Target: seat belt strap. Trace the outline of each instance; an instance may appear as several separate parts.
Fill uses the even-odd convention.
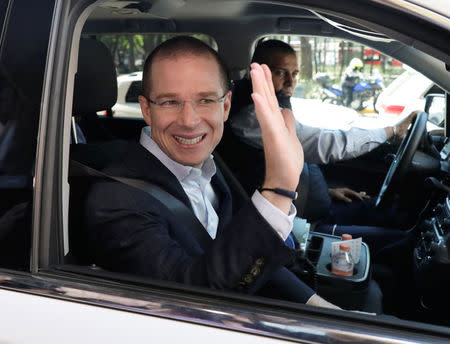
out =
[[[74,160],[70,160],[70,177],[92,177],[113,180],[130,186],[141,191],[145,192],[153,197],[172,213],[183,223],[189,228],[203,250],[205,250],[209,247],[212,240],[206,230],[192,211],[184,203],[160,187],[149,182],[138,179],[112,176],[92,168],[79,162]]]

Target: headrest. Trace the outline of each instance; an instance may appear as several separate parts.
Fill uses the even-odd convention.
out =
[[[79,49],[78,68],[75,78],[73,110],[73,115],[81,115],[109,109],[116,103],[117,97],[117,82],[114,62],[108,49],[102,42],[91,39],[81,39]]]

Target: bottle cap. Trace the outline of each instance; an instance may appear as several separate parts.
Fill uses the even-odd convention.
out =
[[[343,241],[348,240],[352,240],[352,235],[350,234],[343,234],[342,233],[341,238]]]
[[[346,251],[350,251],[350,247],[349,245],[341,244],[339,246],[340,250]]]

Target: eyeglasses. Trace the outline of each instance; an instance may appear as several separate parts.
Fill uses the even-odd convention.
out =
[[[186,102],[190,102],[193,109],[200,113],[205,113],[211,111],[216,110],[219,103],[223,103],[225,99],[228,92],[221,97],[215,97],[211,96],[209,97],[200,97],[196,99],[189,100],[173,99],[166,99],[158,102],[148,98],[147,99],[150,103],[161,108],[164,112],[178,113],[182,111]]]

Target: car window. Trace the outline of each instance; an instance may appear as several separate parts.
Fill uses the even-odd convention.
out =
[[[135,81],[131,83],[126,95],[125,100],[127,102],[132,102],[137,103],[138,101],[138,96],[142,94],[142,82],[140,81]]]
[[[377,75],[382,77],[384,86],[380,86],[381,90],[395,84],[409,70],[402,63],[379,53],[375,49],[352,42],[343,40],[310,36],[276,36],[291,44],[297,52],[297,56],[299,60],[300,72],[298,76],[298,86],[294,91],[292,102],[295,116],[311,115],[311,125],[327,127],[334,129],[342,129],[357,125],[364,127],[365,123],[384,118],[376,112],[377,104],[373,95],[363,100],[355,97],[355,103],[350,102],[346,106],[338,103],[344,101],[331,98],[323,91],[331,84],[342,88],[341,81],[346,69],[353,59],[360,59],[362,66],[359,72],[373,78],[376,84]],[[142,65],[145,57],[159,42],[173,35],[157,34],[142,35],[138,34],[100,34],[90,33],[83,36],[102,42],[107,48],[113,57],[118,89],[117,102],[112,106],[113,118],[102,117],[93,127],[86,127],[88,148],[95,147],[91,134],[98,134],[106,129],[107,134],[123,134],[128,124],[119,117],[142,118],[137,99],[141,91]],[[103,141],[112,141],[102,146],[102,150],[88,152],[92,160],[87,162],[97,169],[104,169],[104,162],[120,161],[123,157],[120,147],[112,145],[114,135],[101,137]],[[103,271],[95,266],[88,266],[92,261],[78,261],[74,263],[82,266],[79,271],[87,272],[83,268],[93,274],[99,271],[109,278],[107,269],[111,268],[106,264]],[[71,182],[71,197],[77,192],[84,198],[88,193],[88,187],[73,178]],[[81,251],[89,249],[83,245],[86,238],[81,237],[76,243],[72,234],[70,238],[71,253],[75,252],[73,244],[80,245]],[[81,145],[71,145],[71,158],[76,158],[77,148],[86,148]],[[103,206],[109,201],[108,197],[96,200],[96,205]],[[119,199],[126,199],[126,192],[119,193],[110,196]],[[318,114],[327,116],[317,125]],[[131,245],[127,240],[119,243],[120,247]],[[322,250],[322,243],[315,242],[315,249]],[[76,203],[71,203],[70,212],[74,213]],[[236,51],[236,55],[246,55],[246,52]],[[314,106],[320,106],[323,110],[319,113]],[[376,127],[383,127],[382,123],[377,121]],[[113,212],[119,214],[122,210],[118,206],[118,210]],[[225,51],[222,44],[218,50]],[[121,129],[114,133],[114,127]],[[80,229],[87,229],[78,223]],[[82,205],[78,210],[85,211]],[[234,155],[238,155],[239,151],[235,150]],[[106,87],[99,79],[98,83]],[[145,43],[147,35],[149,43]],[[135,107],[126,108],[130,104]],[[397,113],[394,121],[398,121]],[[367,180],[372,177],[368,173]],[[126,283],[124,279],[118,283]],[[140,134],[137,129],[134,134]],[[82,116],[87,114],[79,112]],[[227,42],[223,38],[222,43]],[[328,190],[325,184],[325,192]],[[104,225],[108,221],[100,223]]]
[[[352,127],[371,128],[377,128],[392,125],[414,110],[423,110],[425,105],[425,97],[432,89],[439,93],[444,93],[432,81],[417,71],[399,61],[384,54],[369,46],[347,40],[328,37],[321,37],[289,35],[285,36],[270,36],[263,39],[280,39],[291,45],[296,52],[298,60],[299,70],[296,87],[291,101],[296,118],[304,124],[331,129],[343,129],[347,130]],[[347,104],[344,90],[346,70],[355,59],[360,63],[360,67],[357,71],[358,80],[353,83],[352,100]],[[428,130],[436,129],[443,122],[430,121]]]
[[[2,1],[0,7],[0,19],[5,21],[1,32],[0,51],[0,234],[0,267],[23,269],[28,269],[31,239],[31,218],[37,133],[40,113],[40,104],[48,38],[53,1],[45,1],[39,4],[20,1]],[[31,20],[27,17],[33,10],[35,14]],[[33,64],[27,63],[33,59]],[[17,45],[18,40],[21,44]]]

